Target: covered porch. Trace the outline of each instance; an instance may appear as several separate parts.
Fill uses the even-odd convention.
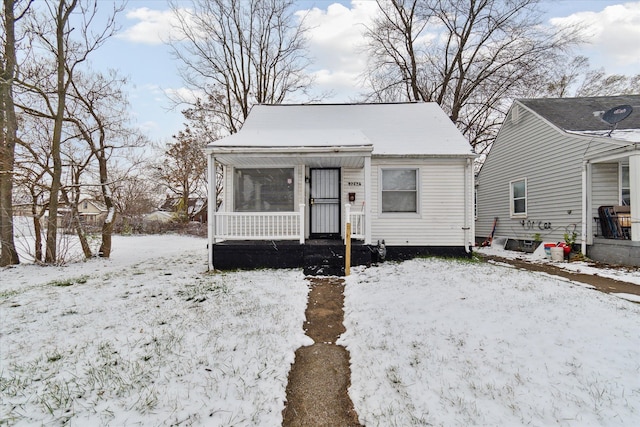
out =
[[[340,258],[344,269],[344,245],[347,237],[354,241],[352,266],[371,262],[371,230],[368,211],[371,189],[371,145],[319,146],[315,145],[308,147],[275,147],[217,146],[208,150],[208,164],[209,182],[221,181],[223,190],[218,195],[214,186],[209,186],[209,199],[221,201],[218,209],[213,202],[209,204],[209,222],[210,268],[225,268],[303,267],[326,270],[329,262],[326,254],[335,254],[334,258]],[[313,253],[320,256],[316,266],[312,266]],[[351,230],[347,236],[347,223]]]
[[[587,158],[583,162],[583,221],[582,252],[594,260],[615,264],[640,266],[640,144],[628,144]]]

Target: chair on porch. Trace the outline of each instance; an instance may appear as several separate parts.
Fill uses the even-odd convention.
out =
[[[631,219],[629,206],[600,206],[598,209],[600,224],[602,231],[602,236],[609,239],[630,239]]]
[[[621,238],[626,239],[630,239],[631,233],[631,211],[630,206],[614,206],[613,211],[617,219],[618,231]]]

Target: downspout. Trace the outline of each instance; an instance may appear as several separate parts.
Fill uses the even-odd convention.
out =
[[[586,256],[587,252],[587,228],[588,224],[587,220],[588,216],[588,203],[587,199],[588,193],[587,187],[588,181],[588,176],[587,171],[588,165],[588,161],[583,160],[582,169],[582,198],[581,205],[582,203],[581,224],[581,253]]]
[[[470,244],[469,234],[470,230],[470,222],[469,224],[470,217],[469,213],[470,207],[470,188],[474,188],[470,184],[471,176],[473,176],[470,172],[472,165],[471,159],[467,158],[467,163],[465,168],[464,185],[464,225],[463,229],[464,233],[464,247],[467,254],[471,253]]]

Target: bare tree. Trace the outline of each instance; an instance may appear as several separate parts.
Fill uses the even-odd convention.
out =
[[[543,91],[537,90],[538,94],[551,97],[578,97],[611,96],[639,93],[640,89],[640,74],[629,76],[617,74],[607,74],[604,69],[591,69],[588,57],[578,56],[571,60],[559,65],[549,72],[549,77]]]
[[[94,73],[90,74],[78,74],[72,83],[72,90],[69,96],[73,99],[76,110],[67,120],[74,124],[82,140],[87,144],[90,151],[89,158],[93,158],[97,163],[98,176],[102,199],[107,209],[107,215],[102,226],[102,238],[98,256],[110,258],[112,236],[115,219],[116,209],[112,188],[115,183],[110,179],[109,168],[109,162],[114,151],[141,146],[145,139],[131,128],[127,127],[124,119],[127,105],[126,97],[123,90],[125,80],[119,76],[112,70],[107,74]]]
[[[133,226],[141,223],[143,215],[150,213],[160,205],[162,192],[161,185],[151,178],[142,174],[140,170],[138,169],[134,171],[128,170],[121,170],[111,171],[112,175],[116,175],[113,197],[117,210],[121,216],[128,225]]]
[[[237,131],[247,116],[252,105],[256,103],[280,103],[293,93],[305,91],[313,81],[304,71],[309,62],[306,53],[305,29],[293,13],[293,0],[191,0],[189,8],[180,7],[184,2],[169,1],[179,22],[177,29],[180,35],[171,41],[175,57],[181,62],[181,74],[186,84],[197,93],[201,94],[199,102],[193,106],[213,118],[217,131],[214,135],[224,132],[233,133]]]
[[[52,122],[48,119],[29,116],[23,116],[21,123],[22,138],[18,139],[16,150],[16,159],[14,179],[14,184],[18,190],[27,195],[30,203],[33,226],[34,248],[32,252],[35,262],[44,262],[43,241],[42,219],[46,212],[46,199],[49,189],[50,178],[52,173],[50,152],[48,142],[51,132]]]
[[[61,147],[64,136],[68,116],[67,99],[76,75],[91,53],[98,49],[105,41],[115,33],[114,17],[119,10],[114,4],[114,11],[103,24],[96,25],[98,3],[90,0],[45,0],[30,17],[27,30],[42,56],[31,56],[31,70],[27,70],[19,83],[25,92],[25,101],[19,107],[28,114],[51,119],[54,123],[50,147],[52,164],[48,211],[45,262],[57,262],[56,247],[57,241],[58,203],[61,189],[62,165]]]
[[[486,151],[506,112],[507,103],[514,97],[528,90],[529,86],[544,81],[544,74],[577,39],[576,29],[553,30],[542,28],[538,0],[377,0],[381,15],[367,31],[371,56],[367,80],[372,89],[370,99],[380,100],[437,102],[450,116],[478,153]]]
[[[169,143],[162,162],[156,169],[158,181],[164,185],[170,193],[179,198],[178,209],[178,218],[182,221],[189,221],[194,212],[189,212],[189,200],[194,197],[201,198],[206,194],[207,162],[202,146],[197,138],[191,137],[188,129],[180,132],[175,138],[176,143]]]
[[[16,22],[21,19],[28,10],[33,0],[24,1],[10,0],[4,0],[3,4],[1,25],[3,30],[2,45],[2,59],[0,63],[0,267],[21,262],[15,247],[13,223],[13,178],[18,125],[14,102],[14,80],[17,69],[17,61],[16,52],[17,48],[16,29]],[[22,8],[16,15],[16,6]]]

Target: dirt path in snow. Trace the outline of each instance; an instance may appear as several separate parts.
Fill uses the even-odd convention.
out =
[[[296,350],[294,363],[289,374],[289,380],[287,388],[287,400],[283,414],[283,427],[302,426],[338,426],[351,427],[360,426],[351,401],[347,393],[350,382],[349,354],[345,348],[335,344],[338,338],[345,330],[343,323],[344,281],[336,277],[309,278],[311,287],[306,312],[306,321],[304,327],[307,335],[315,341],[313,345]]]
[[[481,254],[484,259],[510,264],[516,267],[533,271],[538,271],[563,277],[572,280],[588,284],[595,287],[598,290],[607,293],[625,293],[640,296],[640,286],[630,283],[592,274],[586,274],[568,271],[551,264],[536,264],[517,259],[509,259],[496,256]],[[609,268],[614,268],[611,266],[605,266]]]

